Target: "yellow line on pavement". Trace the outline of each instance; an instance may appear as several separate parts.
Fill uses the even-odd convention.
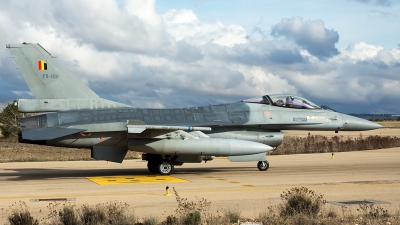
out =
[[[91,177],[87,177],[85,178],[97,184],[102,185],[106,185],[127,184],[147,184],[162,183],[166,183],[189,182],[189,181],[173,177],[173,176],[148,175],[147,175],[136,175],[132,176],[109,176],[101,177],[103,176]]]

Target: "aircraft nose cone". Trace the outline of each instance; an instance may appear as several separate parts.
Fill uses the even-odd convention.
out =
[[[372,130],[382,128],[382,126],[376,123],[360,118],[352,116],[347,115],[343,115],[343,126],[345,130],[354,131]]]

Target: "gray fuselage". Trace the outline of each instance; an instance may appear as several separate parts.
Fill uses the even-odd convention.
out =
[[[334,131],[347,130],[363,130],[376,129],[379,125],[359,118],[323,109],[305,109],[278,107],[274,105],[240,102],[235,103],[186,108],[164,109],[152,109],[130,108],[84,110],[63,111],[25,118],[20,120],[20,130],[23,132],[27,130],[35,131],[35,138],[28,138],[32,140],[46,140],[47,145],[89,148],[96,145],[122,146],[127,144],[126,125],[128,120],[139,120],[149,125],[158,125],[211,127],[212,131],[204,133],[210,137],[249,140],[258,142],[275,147],[281,144],[283,136],[282,130],[330,130]],[[54,136],[59,130],[64,128],[82,130],[81,132],[57,138],[50,139],[45,137],[50,130]],[[151,131],[145,131],[135,138],[151,138]]]

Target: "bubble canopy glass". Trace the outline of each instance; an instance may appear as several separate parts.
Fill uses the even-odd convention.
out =
[[[292,108],[313,109],[321,109],[321,107],[306,99],[298,96],[285,94],[275,94],[273,95],[267,95],[260,97],[253,98],[245,100],[243,100],[243,102],[256,103],[270,105],[282,107]]]

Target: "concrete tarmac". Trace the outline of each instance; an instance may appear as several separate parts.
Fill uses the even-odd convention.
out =
[[[163,219],[174,212],[177,206],[172,187],[176,189],[180,196],[194,201],[204,198],[211,202],[211,210],[239,210],[242,216],[249,218],[255,218],[261,213],[267,210],[267,206],[273,206],[280,203],[280,194],[287,189],[304,186],[323,194],[328,201],[365,200],[374,200],[390,203],[381,206],[389,209],[398,210],[400,206],[400,148],[336,153],[333,160],[330,153],[274,156],[268,156],[270,167],[268,171],[258,171],[255,162],[231,163],[225,158],[218,158],[205,164],[185,164],[180,167],[175,167],[176,173],[171,176],[178,179],[160,179],[154,183],[141,182],[140,179],[145,180],[151,179],[144,160],[128,160],[120,164],[101,161],[46,162],[0,163],[0,205],[1,211],[0,222],[5,219],[6,210],[14,203],[20,201],[26,202],[31,212],[38,218],[45,218],[49,211],[47,207],[52,201],[43,200],[66,198],[73,199],[70,203],[79,206],[86,203],[91,205],[108,202],[117,201],[129,204],[137,217],[157,216]],[[112,182],[109,184],[99,184],[87,178],[99,177]],[[135,179],[139,177],[138,182],[112,183],[119,179]],[[171,196],[165,196],[165,186],[171,187]]]

